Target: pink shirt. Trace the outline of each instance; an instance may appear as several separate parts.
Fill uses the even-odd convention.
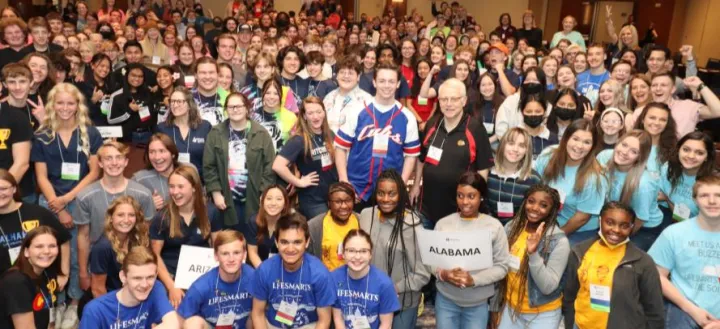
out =
[[[669,104],[671,110],[671,114],[676,124],[676,130],[678,139],[679,139],[691,132],[695,131],[697,123],[701,121],[699,110],[705,105],[691,100],[680,100],[672,99]],[[634,120],[637,120],[641,113],[644,107],[639,107],[633,113]]]

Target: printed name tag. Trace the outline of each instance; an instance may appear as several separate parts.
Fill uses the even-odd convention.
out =
[[[421,105],[427,105],[428,103],[428,98],[426,98],[418,96],[418,104]]]
[[[591,284],[590,288],[591,308],[597,311],[609,313],[610,311],[610,294],[611,290],[609,286]]]
[[[442,156],[443,150],[440,148],[434,146],[430,146],[426,157],[425,162],[434,165],[438,165],[440,160]]]
[[[98,126],[95,128],[97,128],[100,134],[103,139],[110,138],[122,138],[123,136],[122,126]]]
[[[195,77],[193,76],[185,76],[184,80],[185,86],[185,87],[189,89],[193,87],[195,82]]]
[[[382,158],[386,158],[388,149],[388,145],[389,139],[387,135],[380,134],[376,134],[373,138],[373,142],[372,155],[373,157]]]
[[[367,317],[365,316],[357,316],[352,320],[353,328],[358,329],[370,329],[371,327]]]
[[[280,305],[275,317],[275,320],[286,325],[291,326],[293,325],[296,314],[297,314],[298,306],[296,303],[287,303],[284,299]]]
[[[494,130],[494,123],[491,123],[483,122],[484,127],[487,133],[492,133]]]
[[[689,218],[690,218],[690,214],[691,212],[690,208],[686,205],[682,203],[677,203],[674,208],[673,213],[673,219],[676,221],[683,221]]]
[[[343,244],[341,243],[339,243],[337,247],[337,256],[339,260],[343,260]]]
[[[79,180],[80,174],[80,164],[78,163],[73,163],[63,162],[61,168],[61,179],[66,180],[71,180],[75,181]]]
[[[232,329],[233,327],[234,322],[235,318],[235,313],[231,311],[227,312],[229,313],[224,313],[219,315],[216,325],[215,329]]]
[[[9,257],[10,255],[11,266],[14,265],[14,264],[17,259],[18,258],[21,247],[19,245],[18,247],[10,248],[8,251]]]
[[[159,65],[161,64],[161,60],[159,56],[153,56],[152,59],[152,64],[155,65]]]
[[[190,163],[190,154],[186,152],[180,152],[178,156],[178,161],[182,163]]]
[[[329,153],[324,153],[321,157],[321,163],[322,169],[323,171],[327,171],[331,169],[333,165],[333,161]]]
[[[101,112],[103,115],[107,115],[109,113],[110,109],[110,99],[108,98],[103,98],[101,101],[101,106],[100,104]]]
[[[506,218],[513,217],[514,215],[514,210],[513,203],[509,202],[498,202],[497,205],[497,212],[499,217]]]
[[[146,106],[144,106],[140,108],[139,113],[140,118],[142,122],[149,120],[150,118],[150,111],[148,107]]]
[[[515,272],[519,271],[520,267],[520,259],[518,256],[512,255],[511,254],[510,259],[509,266],[512,271]]]
[[[52,307],[50,308],[49,309],[49,323],[54,323],[55,321],[55,311],[53,307]],[[48,302],[48,305],[52,305],[52,302]]]

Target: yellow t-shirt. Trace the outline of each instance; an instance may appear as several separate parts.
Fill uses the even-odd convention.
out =
[[[577,272],[579,285],[579,288],[575,302],[575,321],[578,327],[584,329],[606,329],[610,310],[609,301],[610,303],[614,272],[624,256],[627,245],[612,249],[608,248],[598,240],[589,249],[584,256]],[[591,296],[591,287],[593,291]]]
[[[338,225],[332,218],[329,211],[323,219],[323,235],[321,244],[322,248],[322,261],[329,271],[332,271],[346,263],[342,256],[342,241],[350,230],[359,228],[358,218],[353,213],[348,220],[347,224],[343,226]]]
[[[509,271],[507,277],[507,286],[505,299],[508,305],[520,313],[539,313],[556,310],[560,308],[562,304],[562,298],[560,297],[549,303],[536,307],[529,306],[529,297],[527,289],[527,280],[524,295],[521,305],[517,305],[517,301],[520,291],[520,275],[518,275],[519,267],[523,262],[526,255],[528,232],[522,231],[520,235],[510,249],[511,257],[511,262]]]

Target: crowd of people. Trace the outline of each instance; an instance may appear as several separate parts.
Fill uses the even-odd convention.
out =
[[[692,45],[681,46],[678,58],[665,46],[640,41],[637,27],[628,23],[616,31],[610,6],[604,11],[611,44],[586,41],[572,15],[562,19],[562,30],[550,35],[537,27],[533,11],[525,11],[517,28],[508,14],[501,14],[497,28],[486,31],[459,3],[431,2],[432,18],[414,12],[402,17],[392,5],[378,18],[346,12],[335,0],[314,0],[289,13],[275,11],[271,0],[231,0],[220,17],[188,0],[132,1],[129,8],[119,8],[113,0],[105,0],[96,13],[82,0],[53,5],[47,15],[25,19],[11,6],[0,11],[2,95],[0,106],[0,328],[111,329],[374,328],[414,329],[424,304],[433,304],[437,328],[483,329],[628,328],[720,329],[720,182],[713,139],[697,125],[720,116],[720,98],[699,79]],[[483,269],[436,266],[421,257],[420,235],[428,231],[482,232],[490,238],[491,265]],[[209,248],[217,263],[186,288],[177,282],[181,260],[190,261],[186,246]],[[132,157],[144,158],[144,168],[127,174]]]

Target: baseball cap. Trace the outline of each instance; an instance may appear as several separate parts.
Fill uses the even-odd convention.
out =
[[[509,50],[506,45],[500,42],[495,42],[488,48],[488,52],[493,49],[496,49],[504,53],[506,56],[509,55]]]
[[[249,24],[244,24],[240,26],[239,31],[242,32],[251,32],[252,30],[252,29]]]

